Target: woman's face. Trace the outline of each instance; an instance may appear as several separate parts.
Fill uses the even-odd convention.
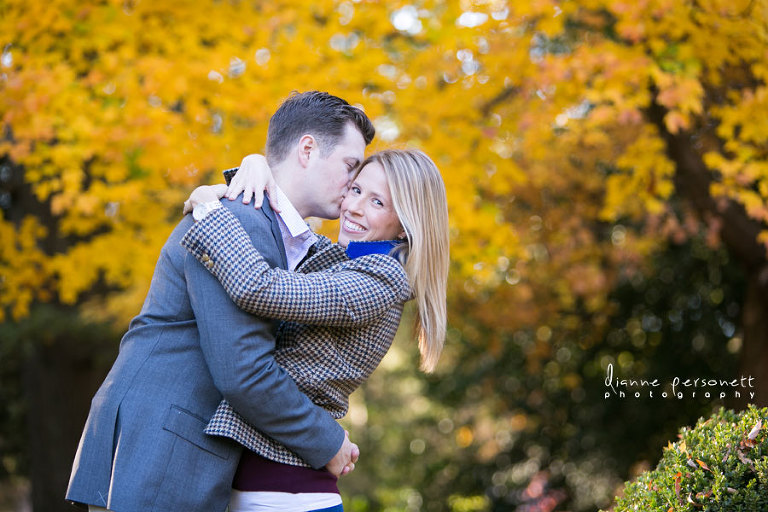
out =
[[[390,240],[398,238],[404,233],[393,206],[389,187],[386,176],[382,167],[378,162],[371,162],[364,167],[350,185],[349,189],[341,205],[340,228],[338,243],[346,248],[349,241],[361,241]]]

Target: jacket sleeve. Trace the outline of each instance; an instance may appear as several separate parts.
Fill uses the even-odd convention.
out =
[[[227,293],[238,307],[250,313],[286,321],[333,326],[360,326],[377,319],[395,304],[409,299],[410,291],[404,270],[397,260],[387,255],[379,254],[365,256],[337,265],[326,271],[303,274],[270,267],[250,241],[237,219],[228,211],[221,209],[213,211],[190,229],[181,242],[222,284]]]
[[[273,325],[268,319],[251,316],[234,305],[215,278],[191,254],[187,254],[184,263],[184,272],[188,291],[198,328],[201,348],[215,384],[226,400],[255,428],[281,443],[302,457],[312,466],[318,468],[328,463],[342,444],[345,432],[325,410],[315,405],[301,392],[287,373],[275,363],[273,353],[275,344]],[[234,200],[227,206],[238,212],[238,217],[244,222],[253,241],[268,251],[273,261],[280,257],[266,214]]]

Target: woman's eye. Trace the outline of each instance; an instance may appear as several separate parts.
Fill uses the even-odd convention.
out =
[[[375,205],[379,206],[383,206],[383,204],[380,200],[376,199],[373,200],[373,201]]]

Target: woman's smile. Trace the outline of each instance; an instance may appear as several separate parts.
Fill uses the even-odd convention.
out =
[[[360,224],[353,221],[345,217],[342,226],[344,230],[356,233],[360,233],[364,232],[368,229]]]

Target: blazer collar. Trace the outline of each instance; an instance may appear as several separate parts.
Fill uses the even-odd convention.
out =
[[[284,269],[288,269],[288,264],[286,254],[279,223],[275,213],[271,208],[269,204],[268,198],[265,198],[260,209],[267,218],[269,219],[272,233],[278,246],[281,260],[280,263],[280,267]]]

